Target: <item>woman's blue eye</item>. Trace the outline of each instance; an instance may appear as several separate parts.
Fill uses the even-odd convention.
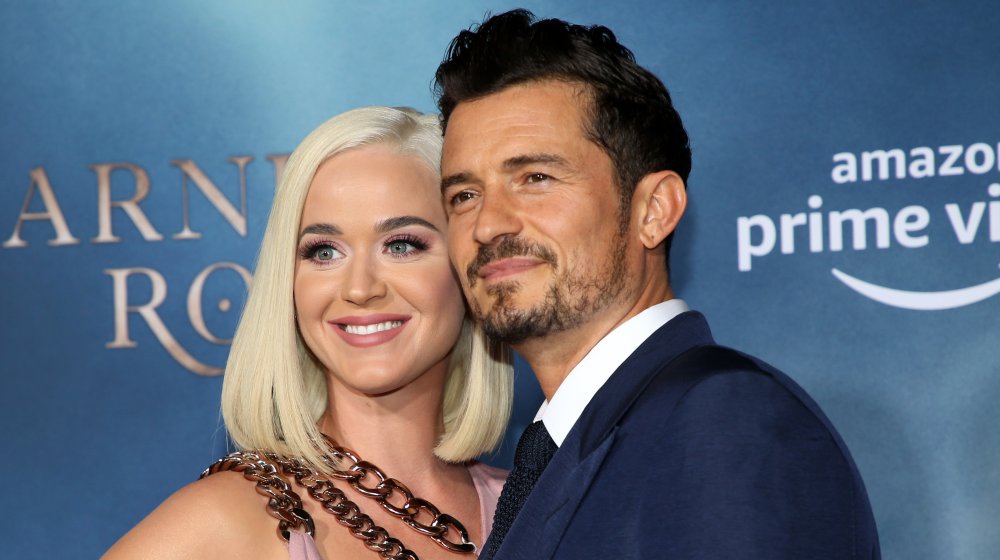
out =
[[[338,255],[338,251],[332,247],[328,246],[324,246],[316,249],[314,257],[318,260],[323,261],[333,260]]]
[[[407,235],[386,241],[384,248],[385,252],[394,257],[405,257],[414,255],[428,249],[428,244],[421,239],[414,236]]]
[[[389,253],[395,255],[403,255],[409,253],[413,249],[413,245],[411,243],[404,241],[394,241],[389,243],[387,248]]]
[[[313,245],[308,245],[303,248],[300,253],[301,258],[305,260],[311,260],[323,263],[334,261],[344,256],[338,249],[331,245],[324,243],[318,243]]]

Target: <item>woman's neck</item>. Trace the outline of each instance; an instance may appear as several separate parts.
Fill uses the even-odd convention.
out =
[[[353,451],[362,459],[375,465],[387,476],[402,482],[416,496],[428,500],[442,511],[454,516],[464,522],[474,542],[481,543],[484,536],[480,527],[481,507],[471,475],[464,465],[448,463],[435,456],[433,451],[443,431],[442,407],[444,388],[449,362],[447,358],[409,384],[391,393],[378,395],[366,395],[350,390],[332,376],[328,377],[329,406],[320,421],[319,428],[339,445]],[[364,503],[361,508],[397,536],[409,536],[399,523],[387,513]],[[420,545],[414,545],[422,557],[437,558],[444,556],[435,544],[421,540]],[[363,483],[370,487],[375,481],[368,479]]]
[[[320,429],[339,445],[353,451],[362,459],[376,465],[389,476],[400,480],[419,495],[418,489],[432,490],[446,480],[455,467],[434,456],[433,451],[443,430],[442,410],[443,390],[448,361],[444,360],[409,384],[391,393],[379,395],[366,395],[350,390],[332,376],[328,377],[328,389],[329,405],[320,422]]]

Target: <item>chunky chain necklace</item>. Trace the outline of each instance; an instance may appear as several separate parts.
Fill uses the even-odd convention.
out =
[[[278,472],[290,476],[356,537],[362,540],[366,547],[388,560],[419,560],[416,554],[378,525],[330,481],[296,459],[264,451],[238,451],[218,460],[201,474],[201,478],[222,471],[241,472],[246,479],[255,482],[257,492],[268,498],[268,512],[279,521],[277,534],[287,541],[291,530],[303,530],[312,536],[316,530],[312,518],[304,509],[298,495]],[[375,501],[387,512],[402,520],[408,527],[430,539],[447,550],[458,553],[474,553],[477,547],[469,539],[468,531],[455,517],[442,512],[429,501],[415,496],[402,482],[388,476],[374,464],[363,460],[350,450],[338,446],[325,435],[330,452],[323,458],[332,478],[345,481],[360,494]],[[431,518],[429,524],[417,520],[422,513]],[[364,484],[370,476],[374,484]],[[456,539],[448,538],[457,533]]]

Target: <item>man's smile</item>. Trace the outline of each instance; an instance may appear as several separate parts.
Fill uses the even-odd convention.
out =
[[[488,282],[500,280],[523,272],[534,268],[541,265],[548,264],[544,260],[534,257],[516,257],[506,258],[491,262],[481,267],[480,266],[474,275]]]

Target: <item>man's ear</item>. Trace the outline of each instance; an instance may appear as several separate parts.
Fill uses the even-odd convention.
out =
[[[633,197],[633,207],[637,212],[639,239],[648,250],[656,247],[673,232],[685,210],[687,201],[685,184],[679,175],[672,171],[660,171],[644,176],[639,182]]]

